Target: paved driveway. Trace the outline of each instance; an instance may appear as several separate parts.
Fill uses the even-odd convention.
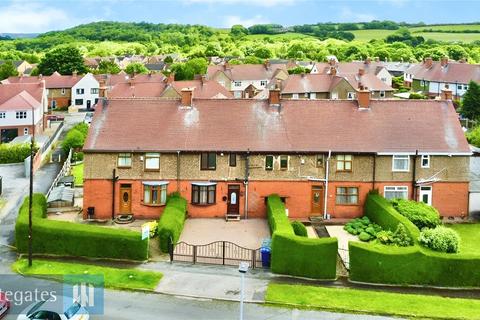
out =
[[[262,238],[270,238],[270,233],[267,220],[263,219],[252,219],[226,222],[224,219],[187,219],[180,240],[192,244],[198,245],[207,244],[216,241],[229,241],[246,248],[253,249],[258,249],[261,245]]]

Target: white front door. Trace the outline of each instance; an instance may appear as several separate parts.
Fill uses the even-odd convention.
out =
[[[419,201],[423,202],[431,206],[432,204],[432,187],[430,186],[421,186],[420,189],[419,197]]]

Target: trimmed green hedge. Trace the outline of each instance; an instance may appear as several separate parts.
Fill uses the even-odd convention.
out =
[[[295,235],[304,237],[308,237],[308,233],[306,228],[304,224],[302,222],[298,221],[293,221],[292,220],[291,225],[294,231]]]
[[[179,195],[175,194],[170,196],[168,200],[165,208],[160,218],[158,226],[158,231],[160,243],[160,248],[162,252],[167,253],[170,239],[172,239],[173,243],[176,243],[180,237],[181,233],[183,229],[186,216],[187,201]]]
[[[402,215],[396,211],[390,202],[380,195],[374,193],[370,193],[367,197],[364,208],[364,215],[379,225],[386,230],[391,230],[393,233],[397,228],[398,224],[401,223],[405,226],[410,237],[417,243],[420,233],[420,232],[416,226],[412,222]]]
[[[47,206],[44,194],[34,194],[32,209],[33,228],[32,233],[33,243],[33,253],[38,254],[48,254],[66,256],[102,258],[138,260],[142,261],[147,259],[148,255],[148,240],[141,240],[141,233],[122,229],[117,229],[91,225],[72,223],[70,222],[49,220],[45,219]],[[28,212],[29,198],[26,197],[20,209],[15,228],[16,246],[19,253],[28,253]]]
[[[400,222],[404,225],[415,242],[414,246],[406,247],[387,246],[379,244],[353,242],[349,242],[350,271],[349,276],[351,280],[360,282],[407,285],[419,285],[461,287],[480,287],[480,272],[477,271],[480,264],[480,256],[472,255],[438,253],[422,247],[418,244],[419,232],[418,228],[406,218],[397,212],[388,201],[379,195],[368,194],[364,212],[371,219],[386,229],[394,229]]]
[[[295,235],[294,231],[285,211],[285,206],[278,195],[270,195],[267,200],[267,214],[270,227],[272,232],[271,255],[271,269],[273,273],[285,274],[320,279],[336,279],[337,246],[337,238],[326,238],[312,239]]]
[[[24,160],[31,155],[31,147],[30,143],[18,144],[2,143],[0,146],[0,164],[20,163],[25,161]],[[38,149],[38,147],[34,146],[35,153]]]
[[[418,202],[413,200],[398,199],[394,199],[392,202],[393,207],[402,215],[411,221],[420,231],[424,228],[434,228],[441,224],[440,214],[437,209],[422,202]]]

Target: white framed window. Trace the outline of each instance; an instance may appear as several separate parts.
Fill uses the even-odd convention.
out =
[[[274,159],[273,155],[266,155],[265,160],[265,170],[271,171],[272,169],[273,171],[273,167]]]
[[[461,84],[457,86],[458,91],[459,90],[462,90],[462,85]]]
[[[288,170],[288,156],[286,155],[281,155],[280,158],[280,170]]]
[[[77,88],[76,91],[76,93],[80,95],[80,94],[84,94],[84,90],[85,92],[84,88]]]
[[[117,162],[117,166],[120,167],[131,167],[132,161],[132,154],[130,153],[119,153]]]
[[[380,91],[380,95],[379,93],[380,97],[380,98],[384,98],[385,96],[385,91]]]
[[[241,87],[242,86],[242,82],[240,81],[234,81],[234,86],[237,87]]]
[[[331,95],[331,99],[333,100],[337,100],[338,98],[338,92],[332,92]]]
[[[5,119],[6,117],[6,113],[4,112],[0,112],[0,119]]]
[[[265,80],[261,80],[260,82],[260,86],[265,87],[267,85],[267,81]]]
[[[294,93],[293,95],[292,93],[292,99],[299,99],[299,94],[298,93]]]
[[[421,167],[424,168],[430,168],[430,156],[428,155],[422,155],[421,158]]]
[[[158,153],[146,153],[145,156],[145,170],[159,170],[160,166],[160,154]]]
[[[98,94],[99,92],[99,88],[91,88],[91,94]]]
[[[316,98],[316,93],[310,93],[310,98],[311,100],[315,100]]]
[[[16,114],[16,119],[26,119],[27,117],[27,112],[25,111],[17,111]]]
[[[385,186],[384,189],[384,196],[387,200],[396,199],[408,199],[408,187],[406,186]]]
[[[381,79],[382,82],[386,83],[387,82],[387,78],[383,77]]]
[[[408,155],[393,155],[392,160],[392,171],[404,172],[408,172],[409,171],[410,163],[410,156]]]
[[[29,134],[29,130],[26,126],[24,129],[24,135],[28,135]]]
[[[354,100],[356,96],[354,92],[348,92],[347,95],[347,99],[350,100]]]
[[[337,155],[336,158],[336,165],[337,171],[344,172],[348,172],[352,171],[353,163],[353,156],[351,155]]]

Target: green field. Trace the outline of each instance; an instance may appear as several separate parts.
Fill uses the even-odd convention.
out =
[[[387,37],[389,35],[395,32],[395,30],[383,30],[372,29],[368,30],[361,30],[349,31],[352,32],[355,36],[355,40],[367,42],[373,39],[383,39]]]
[[[424,33],[414,33],[414,35],[418,35],[423,36],[426,40],[429,39],[440,41],[455,42],[461,41],[464,42],[472,42],[478,40],[480,40],[480,33],[453,33],[431,32],[426,32]]]
[[[427,26],[410,28],[411,33],[412,32],[420,32],[425,29],[430,30],[430,29],[436,31],[449,31],[453,30],[457,31],[470,30],[476,30],[480,31],[480,24],[467,24],[465,25],[447,25]]]
[[[288,40],[301,39],[316,38],[313,36],[307,35],[299,33],[289,32],[288,33],[271,35],[265,34],[259,34],[247,35],[245,38],[249,40],[261,40],[265,38],[270,38],[274,40]]]
[[[288,306],[295,307],[354,313],[390,315],[409,318],[430,319],[480,319],[480,300],[472,299],[449,298],[437,296],[413,294],[403,294],[380,291],[340,288],[330,288],[315,286],[299,285],[269,284],[265,299],[267,303],[278,304],[284,304]]]

